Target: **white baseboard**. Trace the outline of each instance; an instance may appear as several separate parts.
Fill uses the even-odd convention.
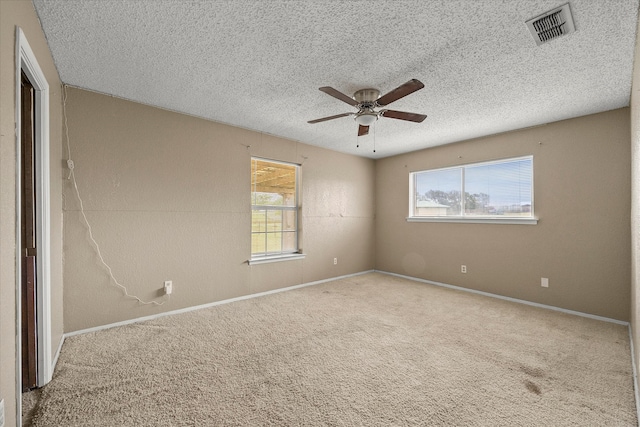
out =
[[[379,270],[375,270],[376,272],[428,284],[481,295],[517,303],[546,309],[565,313],[588,318],[629,326],[629,322],[601,316],[576,311],[548,305],[510,297],[500,295],[482,291],[457,286],[439,282],[432,281],[394,273]]]
[[[108,329],[140,322],[152,320],[163,317],[179,314],[230,303],[287,291],[320,284],[328,282],[347,278],[374,272],[374,269],[360,272],[306,283],[243,296],[228,299],[180,309],[132,319],[80,330],[67,333],[64,334],[63,339],[69,337]],[[58,352],[59,353],[62,343],[62,341]]]
[[[59,356],[60,356],[63,345],[65,338],[65,337],[64,333],[60,340],[57,350],[54,356],[51,368],[51,373],[55,372],[55,367],[56,367]]]

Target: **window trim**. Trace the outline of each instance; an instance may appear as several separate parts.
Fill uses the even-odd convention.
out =
[[[273,208],[273,210],[278,210],[283,212],[288,211],[296,211],[296,228],[295,232],[296,248],[296,252],[269,253],[262,255],[254,255],[252,252],[247,262],[250,265],[302,259],[306,256],[301,252],[300,243],[300,210],[300,201],[299,197],[300,193],[299,189],[301,168],[301,164],[276,160],[255,156],[251,156],[251,161],[256,160],[296,167],[295,192],[295,206],[258,206],[253,204],[253,201],[250,202],[250,215],[252,216],[254,210],[261,210]],[[253,231],[251,227],[249,235],[253,235]]]
[[[306,258],[306,254],[299,252],[294,253],[290,253],[278,255],[274,255],[251,258],[246,262],[250,265],[253,265],[271,263],[275,262],[297,260]]]
[[[406,218],[406,222],[460,223],[506,224],[529,225],[536,225],[539,219],[535,216],[534,201],[534,184],[533,155],[521,156],[466,164],[437,168],[409,172],[409,212]],[[465,169],[469,167],[484,166],[522,160],[525,159],[530,159],[532,165],[531,178],[531,217],[507,217],[495,215],[478,216],[464,215],[464,209],[465,197],[461,197],[461,215],[451,216],[414,216],[415,208],[415,179],[416,175],[422,172],[429,172],[459,169],[461,173],[462,192],[464,195],[464,189]]]
[[[529,218],[518,218],[520,217],[508,218],[482,217],[473,218],[467,217],[452,216],[448,217],[407,217],[406,222],[422,222],[445,223],[471,223],[494,224],[530,225],[537,225],[539,219],[535,217]]]

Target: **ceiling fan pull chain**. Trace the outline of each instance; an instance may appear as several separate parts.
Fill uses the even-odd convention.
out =
[[[377,126],[374,122],[373,127],[373,151],[375,154],[376,150],[376,130]]]

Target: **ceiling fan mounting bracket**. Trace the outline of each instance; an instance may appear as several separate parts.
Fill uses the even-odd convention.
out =
[[[372,108],[375,104],[375,101],[379,98],[380,92],[379,90],[370,88],[362,89],[355,92],[353,98],[360,104],[369,104]],[[369,105],[362,105],[365,106],[369,106]]]

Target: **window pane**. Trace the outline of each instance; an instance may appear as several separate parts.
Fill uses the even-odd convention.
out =
[[[298,251],[297,233],[298,225],[297,208],[297,183],[299,166],[291,164],[252,158],[251,163],[251,194],[252,216],[252,256],[275,256],[287,253],[294,253]]]
[[[415,174],[415,189],[416,193],[414,216],[436,216],[461,215],[461,203],[460,198],[462,185],[461,184],[462,168],[453,168],[441,170],[420,172]]]
[[[264,233],[252,233],[251,237],[252,241],[252,254],[258,254],[266,252],[266,238],[265,240],[266,234]]]
[[[267,231],[271,232],[282,231],[282,211],[276,210],[268,210],[267,213]]]
[[[518,217],[533,218],[533,157],[524,157],[512,159],[466,165],[444,169],[416,172],[410,174],[413,191],[413,217],[451,216],[472,217]]]
[[[265,232],[267,225],[267,219],[266,210],[252,210],[252,232]]]
[[[297,219],[296,221],[297,212],[292,210],[282,211],[283,217],[283,222],[282,226],[283,231],[296,231],[297,227]]]
[[[256,159],[252,159],[251,191],[252,205],[273,206],[296,206],[296,176],[297,166],[272,162]]]
[[[513,217],[530,217],[532,202],[532,158],[474,166],[466,166],[465,171],[465,214],[473,216],[488,216],[501,215]]]
[[[294,230],[293,232],[284,232],[283,235],[283,249],[282,247],[283,252],[295,252],[297,249],[297,234]]]
[[[267,235],[267,253],[278,253],[282,252],[282,232],[274,232],[276,233],[268,232]]]

